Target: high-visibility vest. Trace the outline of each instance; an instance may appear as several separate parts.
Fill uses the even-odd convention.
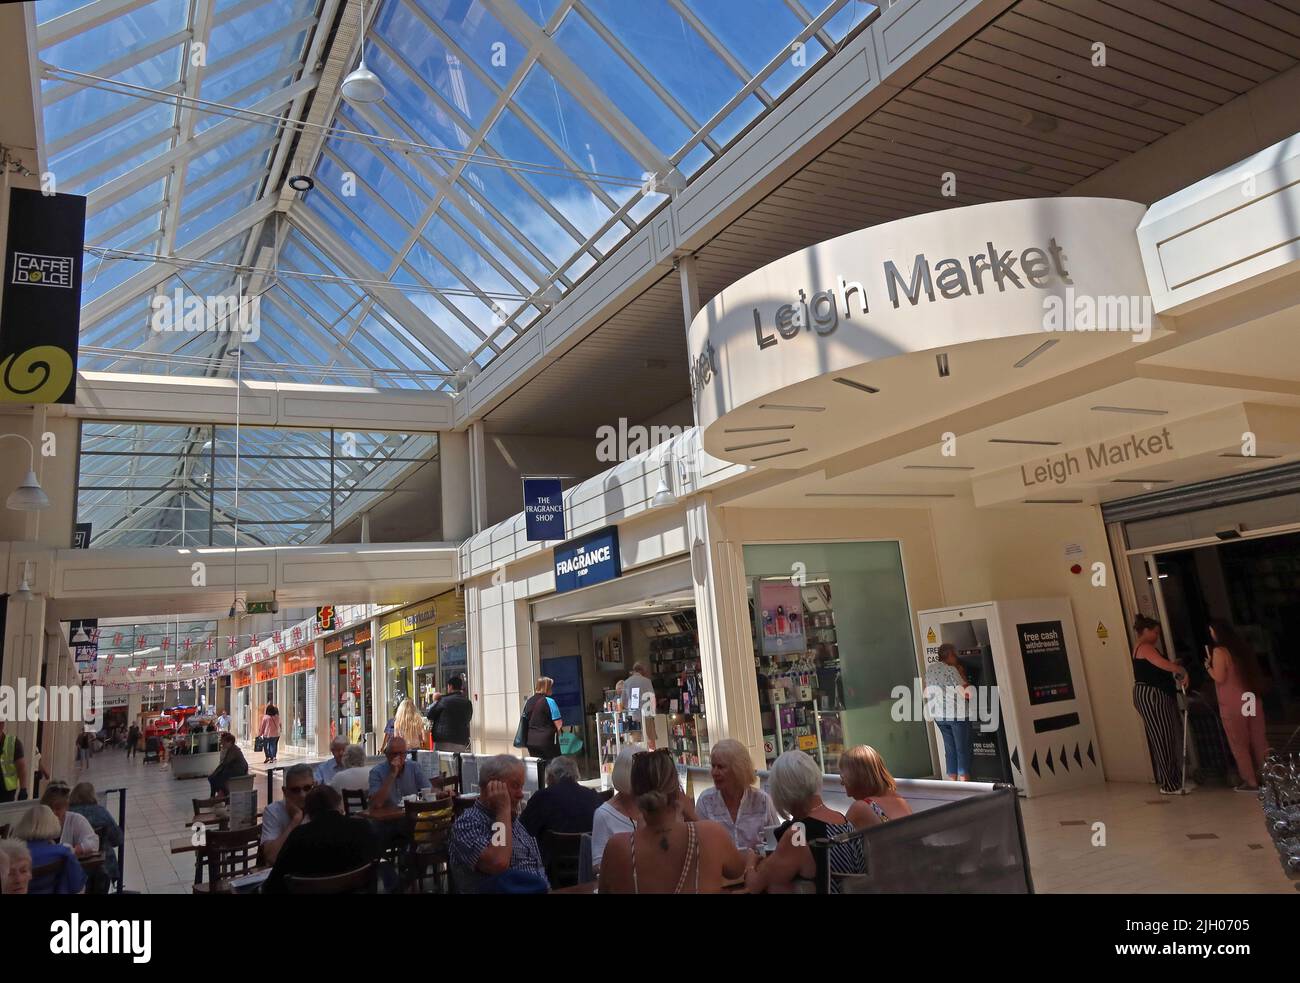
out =
[[[3,750],[0,753],[0,775],[2,775],[5,789],[11,792],[16,790],[19,784],[18,773],[15,760],[16,740],[12,734],[4,734]]]

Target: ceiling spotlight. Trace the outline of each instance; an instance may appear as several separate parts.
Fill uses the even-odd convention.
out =
[[[361,54],[359,66],[342,81],[341,94],[344,100],[351,104],[371,104],[379,102],[385,98],[386,90],[381,80],[367,68],[364,59],[365,33],[364,1],[361,6]]]
[[[287,182],[290,187],[296,191],[305,193],[313,189],[315,185],[314,181],[310,176],[304,175],[294,175],[289,178]]]

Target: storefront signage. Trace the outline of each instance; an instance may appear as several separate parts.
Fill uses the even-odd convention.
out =
[[[1024,338],[1029,352],[1047,336],[1057,340],[1073,365],[1095,360],[1161,331],[1150,317],[1150,294],[1134,230],[1146,209],[1142,204],[1116,199],[1065,197],[989,203],[912,216],[842,235],[778,259],[725,287],[698,312],[688,331],[689,375],[705,452],[748,463],[774,453],[761,444],[740,443],[735,435],[779,427],[791,453],[832,454],[855,448],[892,423],[907,401],[909,386],[898,381],[934,376],[935,354],[969,344]],[[1060,365],[1044,359],[1019,371],[1022,384],[1047,378]],[[871,411],[864,419],[862,398],[851,391],[871,395]],[[935,398],[954,400],[970,398],[954,389]],[[1109,333],[1109,341],[1077,337]],[[780,456],[774,468],[797,463]],[[989,379],[990,394],[1001,380]]]
[[[1083,448],[1082,453],[1070,452],[1048,458],[1040,465],[1020,464],[1020,473],[1023,486],[1027,488],[1043,484],[1064,484],[1073,477],[1126,464],[1144,464],[1149,460],[1171,454],[1174,449],[1169,429],[1165,427],[1157,433],[1102,441]]]
[[[14,188],[10,191],[8,229],[2,297],[0,304],[0,401],[26,403],[75,403],[80,320],[86,197],[64,194],[47,195],[37,190]]]
[[[556,547],[554,555],[556,592],[564,592],[608,581],[621,576],[621,563],[617,528],[612,526]]]
[[[269,601],[258,601],[256,602],[248,602],[247,605],[246,613],[250,615],[259,614],[266,614],[273,613],[272,608],[273,602]]]
[[[326,653],[330,654],[358,647],[371,641],[371,631],[369,625],[338,634],[326,640],[324,648]]]
[[[335,610],[334,606],[324,606],[316,608],[316,628],[318,633],[322,633],[332,631],[338,627]]]
[[[273,660],[269,660],[257,664],[254,670],[255,676],[255,681],[260,683],[279,677],[279,663]]]
[[[523,491],[526,537],[527,541],[564,540],[566,531],[561,483],[559,478],[524,478]]]
[[[251,669],[242,669],[232,673],[231,680],[231,686],[237,688],[250,685],[252,681],[252,673]]]
[[[1046,621],[1016,625],[1016,634],[1024,667],[1030,705],[1036,705],[1074,699],[1075,695],[1066,647],[1062,621]]]
[[[283,673],[285,676],[315,668],[315,655],[309,650],[285,655]]]

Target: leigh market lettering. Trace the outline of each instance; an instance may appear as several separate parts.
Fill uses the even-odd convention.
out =
[[[1145,436],[1131,436],[1120,441],[1103,441],[1084,448],[1083,458],[1072,452],[1048,459],[1040,466],[1021,465],[1020,470],[1024,487],[1046,484],[1064,484],[1073,476],[1081,474],[1084,470],[1093,471],[1157,456],[1173,450],[1171,434],[1167,427],[1158,434]]]
[[[1031,246],[1018,252],[1000,249],[991,241],[985,242],[986,250],[963,258],[945,258],[932,262],[923,252],[915,256],[906,275],[893,260],[883,262],[882,270],[887,301],[895,309],[918,304],[981,295],[996,288],[999,292],[1030,287],[1047,290],[1054,282],[1072,286],[1065,249],[1052,237],[1044,247]],[[797,337],[802,331],[825,337],[836,332],[842,320],[851,320],[856,312],[865,315],[871,311],[868,294],[862,283],[837,276],[831,287],[810,293],[800,288],[797,302],[777,306],[769,325],[765,325],[762,312],[756,307],[752,309],[756,345],[761,351]],[[698,389],[709,381],[697,369],[695,381]]]

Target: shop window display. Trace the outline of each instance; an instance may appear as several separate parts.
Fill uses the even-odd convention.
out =
[[[896,542],[751,545],[744,548],[756,673],[765,755],[769,763],[785,750],[800,749],[816,758],[825,773],[838,773],[838,756],[846,745],[869,743],[883,754],[896,775],[927,775],[932,773],[928,741],[922,722],[892,720],[893,687],[916,685],[916,658],[899,548]]]

